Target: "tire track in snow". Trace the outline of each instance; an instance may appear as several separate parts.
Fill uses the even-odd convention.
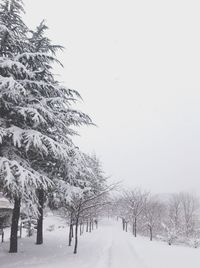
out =
[[[131,242],[132,237],[131,237],[126,233],[122,232],[116,224],[117,223],[113,223],[113,225],[104,226],[104,230],[107,242],[106,243],[106,247],[104,247],[100,254],[100,260],[96,266],[95,264],[95,268],[122,268],[126,265],[126,268],[148,268],[143,262],[136,252],[134,246]]]
[[[111,252],[113,245],[113,236],[109,236],[109,238],[107,235],[107,241],[106,245],[107,244],[103,249],[99,255],[99,259],[97,264],[93,267],[98,268],[109,268],[113,267],[111,265]]]

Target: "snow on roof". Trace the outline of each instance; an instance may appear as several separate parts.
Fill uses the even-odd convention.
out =
[[[13,207],[11,203],[10,204],[9,200],[4,197],[3,196],[1,192],[0,194],[0,209],[13,209]]]

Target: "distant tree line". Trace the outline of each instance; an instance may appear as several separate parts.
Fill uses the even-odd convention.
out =
[[[130,190],[124,190],[114,201],[113,212],[122,222],[122,227],[124,231],[132,230],[131,231],[136,238],[138,233],[144,235],[148,235],[151,241],[154,239],[161,239],[165,241],[170,245],[174,243],[185,243],[197,247],[200,245],[200,212],[199,199],[194,194],[186,192],[177,193],[166,195],[153,195],[149,192],[137,188]]]

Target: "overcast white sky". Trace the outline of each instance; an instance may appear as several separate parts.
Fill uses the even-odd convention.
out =
[[[24,0],[26,9],[26,21],[31,27],[37,25],[42,19],[46,19],[49,27],[49,35],[56,43],[64,45],[67,49],[60,57],[66,69],[58,69],[62,80],[68,86],[79,90],[85,101],[81,108],[91,116],[98,127],[85,128],[81,131],[82,137],[75,140],[81,149],[87,152],[95,151],[102,161],[107,174],[112,175],[115,180],[124,180],[125,185],[141,186],[154,192],[170,192],[182,190],[200,190],[200,42],[200,2],[192,0],[98,0]]]

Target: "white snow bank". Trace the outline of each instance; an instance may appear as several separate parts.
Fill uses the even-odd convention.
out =
[[[67,246],[68,230],[64,222],[57,217],[50,215],[45,219],[45,227],[44,244],[39,246],[34,244],[36,237],[19,239],[19,253],[15,254],[8,254],[8,242],[0,246],[0,268],[7,268],[64,268],[68,267],[73,268],[134,268],[200,268],[200,250],[181,246],[169,246],[162,242],[155,241],[151,242],[146,238],[134,238],[130,233],[126,233],[121,230],[121,222],[116,222],[112,220],[108,220],[100,222],[100,227],[92,233],[85,233],[80,238],[78,252],[77,256],[73,254],[73,248]]]

